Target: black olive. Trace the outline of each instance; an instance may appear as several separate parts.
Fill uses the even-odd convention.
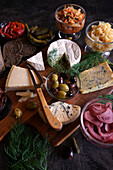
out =
[[[67,93],[68,98],[69,97],[72,97],[73,95],[73,91],[71,90],[70,89]]]
[[[64,80],[63,82],[63,77],[59,77],[58,80],[59,80],[59,84],[63,84]]]
[[[70,85],[69,83],[69,88],[72,89],[77,85],[75,83],[71,83]]]
[[[70,76],[68,74],[64,73],[60,73],[60,77],[64,77],[62,78],[66,79]]]
[[[56,89],[52,88],[51,91],[53,95],[56,95],[58,91],[58,89]]]
[[[70,81],[74,83],[76,83],[76,77],[74,76],[72,77],[70,77]]]
[[[68,147],[66,151],[66,156],[68,159],[72,159],[73,157],[73,151],[72,147]]]

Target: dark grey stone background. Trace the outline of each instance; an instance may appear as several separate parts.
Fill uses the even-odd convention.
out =
[[[3,0],[5,1],[0,1],[0,22],[7,21],[22,20],[28,24],[30,26],[35,25],[52,27],[56,32],[57,30],[55,24],[55,22],[54,13],[57,7],[66,3],[75,3],[81,5],[86,11],[87,16],[86,17],[86,23],[84,29],[82,30],[82,34],[80,38],[77,42],[80,46],[83,49],[85,45],[84,40],[85,28],[87,25],[89,23],[96,20],[103,20],[113,22],[113,0],[70,0],[72,1],[66,0],[15,0]],[[48,157],[48,170],[112,170],[113,168],[113,148],[104,148],[98,147],[88,142],[83,136],[79,128],[76,132],[63,143],[59,146],[55,148],[52,148],[51,153]],[[63,149],[66,144],[67,146],[71,137],[75,137],[77,141],[78,145],[80,149],[80,154],[74,154],[74,156],[72,160],[67,159],[63,158],[62,154],[64,149]],[[5,163],[5,155],[3,146],[7,141],[7,135],[2,141],[0,144],[0,170],[6,169]]]

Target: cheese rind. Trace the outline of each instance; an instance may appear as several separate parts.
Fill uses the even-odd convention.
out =
[[[30,58],[26,60],[28,61],[27,62],[33,66],[36,70],[41,70],[39,71],[44,70],[45,70],[43,59],[42,54],[42,52],[40,52]]]
[[[113,73],[107,62],[103,62],[105,63],[102,63],[97,66],[91,68],[80,73],[79,77],[81,82],[81,88],[80,90],[82,94],[83,94],[99,90],[103,89],[107,87],[113,86]],[[78,84],[77,82],[77,86],[79,86]]]
[[[78,118],[80,114],[81,110],[81,107],[77,105],[73,105],[63,102],[58,101],[58,102],[53,103],[50,105],[49,106],[49,107],[51,111],[54,115],[54,116],[58,118],[58,120],[64,124],[68,124],[72,122]],[[43,120],[46,124],[47,122],[47,121],[42,109],[40,108],[38,108],[38,112],[40,116]]]
[[[5,90],[8,91],[21,90],[34,89],[34,86],[29,72],[28,69],[13,65],[11,68],[7,78],[5,86]],[[39,84],[39,80],[35,73],[34,72],[33,70],[32,72],[34,77],[37,84]]]
[[[78,63],[79,61],[80,63],[81,57],[81,51],[79,46],[74,42],[70,40],[63,39],[59,39],[61,40],[58,40],[50,44],[50,45],[47,52],[47,58],[48,62],[52,68],[58,61],[59,61],[64,53],[66,54],[67,58],[69,60],[69,64],[71,68],[73,65]]]

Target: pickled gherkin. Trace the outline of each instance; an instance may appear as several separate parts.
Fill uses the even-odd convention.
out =
[[[42,39],[47,38],[51,35],[48,34],[43,34],[45,35],[41,35],[37,36],[38,39]]]
[[[37,28],[39,29],[35,30],[34,34],[35,36],[47,34],[48,30],[48,28]]]
[[[33,34],[38,28],[38,26],[35,26],[31,28],[30,32]]]
[[[32,27],[31,28],[28,35],[29,35],[29,37],[32,43],[33,42],[35,44],[40,45],[44,45],[48,43],[49,41],[53,39],[53,31],[49,29],[46,27],[40,27],[40,29],[37,25]]]

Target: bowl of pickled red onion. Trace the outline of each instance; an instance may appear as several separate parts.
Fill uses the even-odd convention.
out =
[[[90,142],[99,146],[106,147],[112,147],[113,145],[113,113],[112,109],[113,107],[113,101],[109,99],[105,98],[95,98],[97,99],[93,99],[87,103],[85,105],[82,110],[80,118],[80,124],[81,130],[86,139]]]

